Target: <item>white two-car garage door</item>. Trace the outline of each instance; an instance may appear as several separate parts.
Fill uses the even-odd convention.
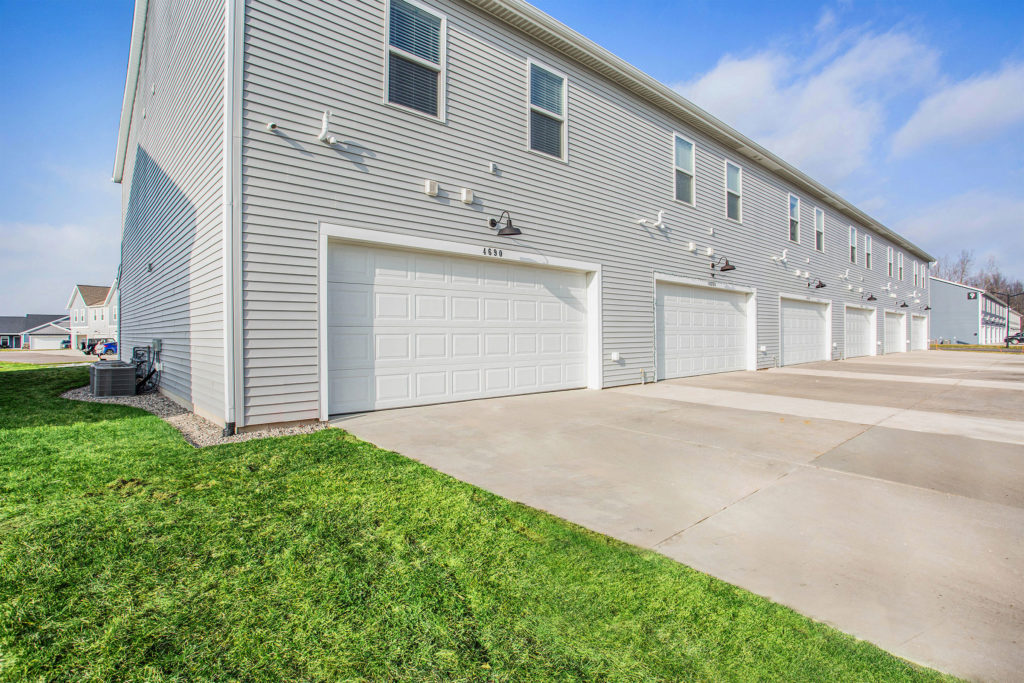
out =
[[[874,351],[874,317],[873,310],[853,307],[847,307],[845,313],[845,357],[850,358],[872,355]]]
[[[748,368],[747,294],[743,292],[658,282],[656,290],[657,379],[665,379],[711,373],[741,370]]]
[[[884,349],[885,353],[906,352],[906,328],[905,315],[892,312],[885,312],[885,326]]]
[[[51,335],[30,335],[29,340],[29,345],[32,350],[58,350],[62,348],[62,343],[66,337]]]
[[[524,265],[518,263],[332,242],[328,249],[328,410],[333,414],[582,387],[586,386],[587,344],[586,277],[584,273]]]
[[[823,303],[801,300],[782,298],[781,303],[780,320],[782,347],[782,364],[787,365],[828,360],[828,305]]]

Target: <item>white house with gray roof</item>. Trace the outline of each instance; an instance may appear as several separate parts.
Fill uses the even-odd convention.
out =
[[[91,340],[118,339],[119,298],[117,280],[110,286],[78,284],[74,287],[67,304],[72,349],[83,350]]]
[[[660,83],[540,11],[519,0],[341,0],[326,5],[298,0],[137,1],[114,174],[123,191],[121,352],[159,339],[163,392],[227,428],[327,418],[340,413],[558,389],[607,387],[674,377],[903,351],[926,343],[929,254],[827,188]]]

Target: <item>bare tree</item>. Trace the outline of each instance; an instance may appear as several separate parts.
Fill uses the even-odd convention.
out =
[[[961,250],[960,254],[955,257],[949,255],[945,255],[939,258],[934,268],[934,273],[937,277],[958,283],[967,284],[971,277],[971,272],[974,261],[974,253],[970,250]]]

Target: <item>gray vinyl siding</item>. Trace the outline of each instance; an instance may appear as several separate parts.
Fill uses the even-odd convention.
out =
[[[716,280],[757,289],[757,343],[768,348],[757,356],[759,368],[777,364],[779,353],[779,294],[832,298],[834,358],[843,350],[843,303],[862,304],[870,292],[878,296],[877,307],[891,309],[905,299],[919,312],[928,297],[890,299],[884,292],[886,239],[827,208],[825,254],[813,249],[813,209],[817,201],[621,88],[491,17],[456,0],[423,0],[447,16],[447,109],[444,123],[383,103],[384,26],[385,2],[250,0],[246,5],[243,104],[243,330],[246,423],[315,418],[318,413],[317,267],[318,221],[517,250],[602,264],[604,386],[638,383],[641,371],[654,372],[653,272],[709,280],[709,259],[701,254],[708,245],[738,268]],[[532,58],[568,75],[568,162],[528,151],[527,58]],[[674,201],[673,131],[696,143],[696,207]],[[728,158],[743,169],[743,224],[725,219],[724,159]],[[500,240],[485,224],[507,208],[524,234],[520,241]],[[801,245],[788,241],[788,193],[801,196]],[[332,149],[316,141],[322,110],[333,111],[332,133],[341,141]],[[637,219],[652,217],[666,209],[667,230],[644,229]],[[858,266],[848,262],[848,227],[858,228]],[[828,286],[817,291],[791,274],[797,266]],[[874,270],[863,268],[863,239],[872,233]],[[838,277],[847,267],[863,293],[849,292]],[[423,179],[438,180],[442,193],[434,199],[422,193]],[[912,258],[906,253],[903,293],[912,290]],[[476,192],[476,204],[467,207],[457,200],[463,186]],[[789,248],[787,267],[769,260]],[[878,339],[884,338],[882,313],[878,315]],[[499,176],[488,173],[489,162],[499,165]],[[684,251],[689,241],[697,243],[697,254]],[[276,134],[266,130],[268,120],[279,124]],[[615,350],[623,361],[609,360]]]
[[[980,304],[984,298],[982,292],[977,292],[979,298],[971,300],[967,298],[968,292],[976,291],[975,289],[939,280],[931,280],[932,292],[931,303],[932,307],[931,336],[936,339],[955,340],[975,344],[981,342],[979,335],[981,320]]]
[[[162,340],[161,388],[195,405],[198,411],[216,419],[224,416],[223,150],[224,1],[204,0],[196,2],[150,2],[122,185],[123,222],[120,326],[122,358],[130,357],[132,347],[148,345],[155,337]]]

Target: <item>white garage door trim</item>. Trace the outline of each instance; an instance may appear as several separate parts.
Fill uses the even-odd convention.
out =
[[[29,335],[29,345],[32,350],[60,350],[62,341],[66,338],[64,336],[50,335]]]
[[[744,370],[757,370],[756,345],[756,323],[757,319],[756,302],[756,289],[729,284],[676,276],[664,273],[654,272],[653,277],[654,305],[657,306],[657,288],[659,283],[696,287],[711,290],[720,290],[745,295],[746,337],[746,347],[744,357]],[[662,379],[658,374],[661,350],[658,343],[659,335],[657,327],[657,316],[655,310],[655,373],[656,379]]]
[[[557,257],[547,257],[527,252],[521,252],[495,244],[486,234],[482,234],[479,245],[351,227],[320,221],[319,228],[318,280],[319,316],[318,324],[320,395],[320,420],[329,420],[329,399],[327,294],[328,290],[327,264],[329,244],[332,240],[346,241],[374,246],[391,247],[430,252],[451,256],[488,257],[487,249],[501,249],[501,257],[491,256],[489,258],[522,265],[567,269],[586,273],[587,317],[587,388],[598,389],[603,387],[601,316],[601,264]]]
[[[784,354],[783,302],[787,300],[821,305],[825,306],[825,329],[822,360],[832,360],[832,301],[830,300],[807,296],[781,294],[779,298],[778,317],[779,364],[785,366]]]
[[[908,332],[907,327],[907,317],[906,313],[894,311],[885,311],[883,318],[883,351],[885,354],[896,353],[902,353],[908,351],[907,336]],[[890,316],[900,319],[900,336],[897,348],[891,349],[889,347],[888,320]]]
[[[844,341],[844,358],[868,356],[877,356],[877,309],[870,307],[845,304],[844,307],[844,327],[843,331]],[[849,352],[849,310],[868,312],[870,316],[869,336],[867,344],[869,353],[855,356],[851,356]]]

